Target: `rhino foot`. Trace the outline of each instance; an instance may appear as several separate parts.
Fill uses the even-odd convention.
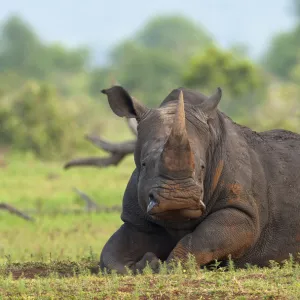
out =
[[[148,264],[151,269],[154,273],[158,273],[160,268],[160,261],[155,254],[151,252],[147,252],[140,261],[137,262],[134,267],[134,271],[135,273],[140,272],[140,273],[143,272],[143,271],[147,265]]]

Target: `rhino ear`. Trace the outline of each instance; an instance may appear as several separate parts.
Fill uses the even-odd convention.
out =
[[[116,115],[120,117],[135,118],[138,120],[142,117],[142,115],[148,111],[148,108],[147,108],[140,103],[129,95],[129,93],[122,87],[116,85],[108,89],[104,89],[100,92],[107,95],[109,104],[112,110]]]
[[[212,118],[214,117],[219,103],[222,97],[222,89],[219,87],[218,87],[215,93],[212,95],[206,100],[201,104],[201,108],[204,113],[209,117]]]

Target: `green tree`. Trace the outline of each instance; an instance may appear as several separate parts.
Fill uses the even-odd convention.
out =
[[[156,105],[161,102],[168,92],[172,89],[182,84],[182,73],[185,67],[186,61],[195,53],[200,51],[212,42],[211,38],[205,33],[203,29],[186,18],[175,16],[167,16],[165,17],[158,17],[149,21],[142,30],[141,30],[131,38],[121,43],[114,48],[111,54],[111,58],[112,64],[111,71],[120,83],[126,87],[137,97],[141,98],[149,105]]]
[[[273,73],[283,79],[291,79],[290,74],[292,69],[298,61],[300,44],[300,26],[298,26],[289,32],[282,33],[274,37],[271,43],[269,48],[264,56],[262,60],[262,65],[269,71]]]
[[[274,81],[269,87],[266,96],[266,100],[263,104],[256,108],[251,118],[247,118],[246,124],[252,128],[260,131],[264,130],[268,130],[276,128],[280,128],[293,131],[295,132],[299,132],[300,124],[300,105],[299,101],[298,96],[300,92],[299,86],[290,82],[283,82]]]
[[[291,9],[293,14],[299,22],[300,18],[300,1],[298,0],[292,0],[292,9]]]
[[[169,55],[171,55],[177,58],[181,58],[183,63],[185,59],[192,55],[201,48],[205,48],[208,44],[212,43],[212,39],[204,29],[190,20],[182,16],[166,15],[168,16],[159,16],[154,18],[147,23],[144,28],[137,33],[134,38],[134,41],[147,48],[158,49],[165,52]]]
[[[286,32],[281,32],[274,36],[268,48],[260,61],[267,71],[271,72],[276,75],[280,78],[286,80],[293,80],[291,73],[294,66],[298,63],[300,52],[299,53],[300,43],[300,0],[291,0],[292,8],[292,13],[296,19],[296,23],[294,27],[290,30]]]
[[[91,71],[89,75],[89,92],[92,96],[97,97],[98,97],[101,90],[102,89],[113,84],[115,79],[112,75],[112,71],[109,68],[105,67],[96,67],[91,70]]]
[[[17,72],[25,76],[35,76],[37,77],[42,75],[47,61],[43,59],[44,49],[37,36],[29,24],[28,24],[20,18],[16,16],[12,16],[3,24],[0,40],[0,71],[8,71],[6,70]]]
[[[78,127],[74,121],[74,118],[65,111],[61,102],[55,93],[55,90],[48,85],[44,84],[39,85],[33,82],[26,84],[23,90],[18,93],[9,105],[2,105],[0,111],[1,144],[13,144],[13,148],[19,151],[34,153],[38,158],[53,158],[62,157],[67,154],[71,153],[75,145],[76,138],[75,137]]]
[[[52,44],[46,47],[46,54],[51,64],[53,71],[59,71],[71,73],[79,72],[85,69],[90,55],[88,48],[84,47],[81,47],[73,49],[68,49],[64,46],[60,44]]]
[[[158,104],[169,90],[175,86],[180,84],[181,74],[182,69],[180,64],[177,60],[158,49],[148,49],[131,42],[127,42],[129,43],[123,44],[122,55],[119,55],[114,62],[115,66],[112,70],[118,81],[132,92],[136,97],[140,97],[149,105]]]
[[[76,73],[85,71],[89,60],[89,52],[87,48],[83,47],[68,49],[59,44],[52,44],[48,45],[42,42],[32,27],[24,20],[17,16],[11,16],[4,23],[0,31],[0,72],[8,72],[17,74],[25,79],[30,78],[38,80],[51,80],[58,77],[60,85],[64,84],[65,80],[58,76],[53,76],[54,73],[60,73],[66,78],[71,75]],[[56,84],[55,80],[53,83]]]
[[[232,115],[239,115],[242,110],[247,110],[261,102],[263,91],[266,83],[261,70],[257,67],[249,60],[238,56],[229,51],[225,51],[214,46],[208,48],[204,53],[194,56],[188,65],[184,77],[184,84],[189,87],[199,89],[209,94],[218,86],[222,87],[224,94],[224,100],[221,105],[224,110]]]

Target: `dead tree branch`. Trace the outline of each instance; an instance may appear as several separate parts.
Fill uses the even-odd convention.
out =
[[[85,210],[91,212],[89,211],[97,210],[99,209],[99,205],[92,200],[88,195],[76,188],[73,188],[74,191],[84,200],[86,205],[85,206]]]
[[[121,143],[113,143],[106,141],[100,137],[98,137],[86,135],[85,138],[91,142],[92,144],[105,151],[110,153],[123,154],[129,154],[134,152],[136,142],[135,140]]]
[[[111,154],[107,157],[94,157],[80,158],[72,160],[68,162],[64,165],[64,169],[68,169],[72,167],[96,167],[101,168],[106,167],[112,165],[116,166],[128,155],[133,153],[136,145],[136,140],[127,141],[122,143],[112,143],[103,139],[104,138],[87,135],[86,134],[85,139],[87,140],[97,147]],[[132,119],[127,119],[127,123],[130,129],[135,136],[137,135],[137,124],[136,120],[131,118]]]
[[[125,156],[126,155],[122,155],[114,154],[110,156],[105,158],[97,157],[91,157],[75,159],[68,162],[64,165],[64,169],[68,169],[72,167],[94,167],[101,168],[106,167],[112,165],[118,165],[118,164]]]
[[[14,214],[28,221],[34,221],[34,219],[26,214],[20,211],[14,207],[8,204],[4,203],[0,203],[0,209],[5,210],[6,210],[12,214]]]
[[[105,206],[97,204],[94,200],[92,200],[90,196],[76,188],[73,188],[74,191],[84,200],[86,205],[85,206],[84,212],[93,212],[97,213],[106,212],[119,212],[121,211],[121,207],[119,206]],[[62,213],[70,213],[70,211],[65,211]],[[80,211],[76,211],[77,214],[81,212]]]

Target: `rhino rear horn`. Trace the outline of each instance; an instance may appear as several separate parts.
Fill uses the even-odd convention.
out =
[[[205,102],[201,104],[201,109],[210,117],[214,115],[218,106],[219,103],[222,97],[222,89],[219,87],[218,87],[213,95],[210,96]]]
[[[172,127],[171,132],[164,146],[161,156],[161,162],[160,166],[163,173],[169,174],[173,176],[188,176],[192,174],[195,168],[194,157],[187,134],[185,120],[184,100],[182,91],[180,91],[179,98],[174,119]]]

